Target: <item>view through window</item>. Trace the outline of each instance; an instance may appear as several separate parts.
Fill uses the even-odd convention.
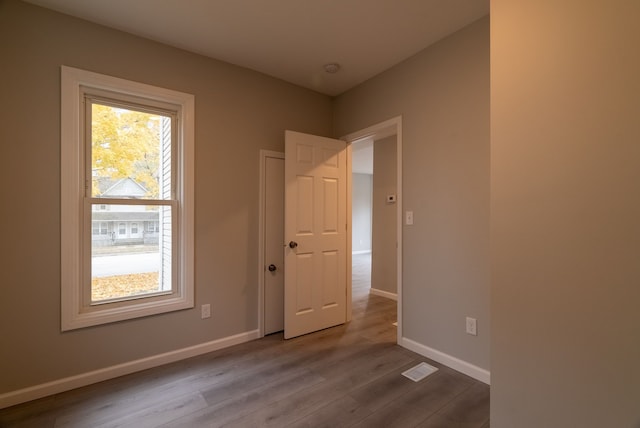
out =
[[[136,108],[135,106],[118,104],[101,99],[89,98],[87,105],[91,107],[86,117],[90,124],[90,169],[86,175],[91,177],[90,195],[92,232],[91,237],[91,304],[96,304],[157,294],[171,291],[171,228],[172,161],[171,156],[172,120],[170,115]]]

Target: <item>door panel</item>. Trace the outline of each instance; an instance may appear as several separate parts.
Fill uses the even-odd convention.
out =
[[[338,225],[338,208],[337,204],[338,194],[338,186],[339,184],[337,180],[329,178],[323,178],[323,201],[324,205],[323,226],[323,234],[332,233],[337,233]]]
[[[338,275],[340,270],[338,257],[339,257],[338,251],[325,251],[323,254],[323,264],[322,279],[323,283],[322,288],[323,293],[322,298],[322,303],[324,309],[338,304],[339,298],[339,288],[338,290],[339,279]]]
[[[346,185],[346,143],[338,140],[287,131],[285,137],[285,242],[298,245],[285,245],[285,338],[294,337],[343,323],[346,319],[346,225],[347,190]]]
[[[297,273],[296,278],[296,302],[295,311],[296,315],[304,314],[313,311],[313,301],[312,288],[305,286],[313,281],[314,273],[314,265],[313,254],[296,254]]]
[[[296,211],[296,236],[305,235],[313,235],[314,191],[314,181],[313,177],[307,176],[297,176],[296,179],[297,190]]]

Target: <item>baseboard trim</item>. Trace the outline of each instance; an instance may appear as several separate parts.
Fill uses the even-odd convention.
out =
[[[253,330],[224,338],[136,360],[97,370],[9,392],[0,395],[0,409],[84,386],[151,368],[203,354],[259,338],[259,330]]]
[[[490,385],[490,371],[486,370],[447,354],[426,346],[407,338],[403,337],[400,341],[400,345],[410,350],[440,363],[455,370],[463,373],[475,379],[488,385]]]
[[[372,294],[383,297],[391,299],[396,301],[398,300],[397,295],[396,293],[393,293],[386,291],[374,288],[370,288],[370,294]]]

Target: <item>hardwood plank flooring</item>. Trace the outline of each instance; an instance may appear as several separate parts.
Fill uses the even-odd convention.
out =
[[[396,345],[396,302],[369,293],[370,255],[355,255],[353,273],[353,313],[351,323],[286,341],[278,334],[211,353],[0,410],[0,427],[259,427],[352,427],[489,428],[489,386]],[[400,373],[423,361],[437,367],[438,371],[418,383],[407,379]]]

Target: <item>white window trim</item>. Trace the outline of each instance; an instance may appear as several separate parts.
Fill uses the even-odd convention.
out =
[[[61,329],[64,331],[194,307],[194,122],[195,104],[193,95],[69,67],[62,65],[61,70]],[[114,92],[172,104],[181,107],[178,122],[179,141],[177,154],[180,160],[178,167],[178,219],[177,250],[178,282],[176,292],[169,297],[161,299],[144,298],[132,300],[120,305],[102,305],[90,308],[83,306],[81,295],[83,262],[82,245],[83,239],[84,151],[82,133],[84,124],[80,122],[82,107],[81,86]]]

